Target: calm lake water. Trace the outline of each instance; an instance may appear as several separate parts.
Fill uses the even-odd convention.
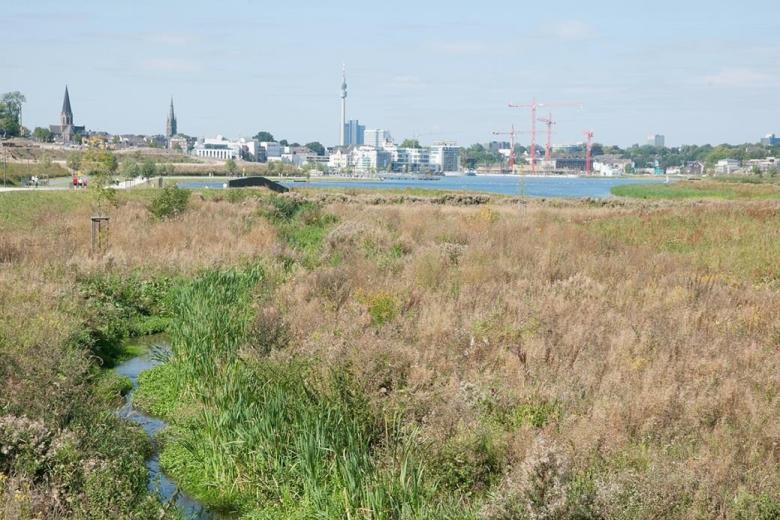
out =
[[[424,189],[495,193],[509,195],[517,195],[521,193],[527,196],[540,197],[581,197],[604,198],[611,196],[610,189],[615,186],[630,184],[663,183],[664,178],[650,178],[646,179],[624,178],[544,177],[525,177],[494,175],[478,176],[451,176],[441,177],[436,180],[398,179],[376,180],[315,180],[307,182],[296,182],[285,180],[280,183],[288,187],[379,189]],[[178,187],[190,189],[222,189],[223,181],[180,181]]]

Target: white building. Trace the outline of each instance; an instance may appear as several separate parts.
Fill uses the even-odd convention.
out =
[[[282,149],[281,145],[277,142],[260,142],[259,144],[264,150],[267,161],[282,161]]]
[[[719,160],[716,166],[716,173],[721,174],[729,174],[739,169],[740,167],[740,161],[735,159],[722,159],[724,160]]]
[[[408,173],[415,172],[424,172],[431,171],[430,156],[430,148],[400,148],[393,144],[387,144],[384,149],[390,153],[393,171]]]
[[[304,164],[317,162],[317,154],[306,147],[300,146],[287,146],[281,148],[281,160],[299,167],[303,166]]]
[[[332,170],[343,170],[352,166],[351,161],[351,150],[346,148],[338,147],[331,152],[328,159],[328,168]]]
[[[393,141],[389,131],[381,129],[368,129],[364,131],[364,145],[368,146],[372,146],[376,148],[383,148],[385,144]]]
[[[342,170],[351,169],[358,173],[374,173],[386,171],[392,163],[392,157],[389,152],[381,148],[377,148],[363,145],[356,147],[336,148],[330,155],[328,159],[328,167],[333,170]]]
[[[258,160],[258,153],[260,146],[259,142],[255,140],[242,138],[238,140],[234,141],[228,139],[223,136],[219,135],[216,137],[199,140],[193,149],[192,154],[198,157],[218,160],[241,159],[252,161]]]
[[[184,153],[187,153],[188,149],[188,142],[186,137],[176,135],[170,138],[168,142],[168,148],[172,150],[179,150]]]
[[[372,146],[361,146],[352,150],[352,164],[356,172],[367,173],[375,173],[381,171],[386,171],[391,162],[391,154],[381,148],[377,148]]]
[[[449,142],[434,143],[430,150],[430,164],[435,171],[442,172],[457,172],[460,168],[460,148],[453,143]]]
[[[633,162],[627,159],[613,158],[606,156],[602,156],[593,160],[593,171],[595,175],[608,176],[606,177],[625,175],[629,167],[633,167]]]
[[[762,173],[769,173],[773,172],[780,171],[780,159],[773,157],[768,157],[764,159],[755,159],[747,161],[747,167],[751,170],[758,169]]]

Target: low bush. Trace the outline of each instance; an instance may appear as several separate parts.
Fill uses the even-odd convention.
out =
[[[189,190],[181,189],[174,185],[170,185],[162,189],[159,193],[152,201],[149,210],[156,218],[161,220],[175,217],[186,211],[191,193]]]

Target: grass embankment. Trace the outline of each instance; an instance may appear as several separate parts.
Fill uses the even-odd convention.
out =
[[[617,186],[610,189],[613,195],[624,197],[646,199],[714,199],[737,200],[780,200],[780,183],[770,182],[749,182],[745,180],[729,179],[730,180],[720,179],[719,180],[685,181],[676,182],[669,184],[642,184]]]
[[[20,163],[8,162],[7,165],[0,161],[0,186],[2,186],[3,181],[7,179],[7,185],[12,186],[17,186],[21,185],[23,180],[27,180],[32,176],[42,177],[47,176],[51,178],[68,176],[69,173],[67,169],[58,164],[50,164],[46,165],[37,163]]]
[[[775,441],[780,428],[780,314],[777,202],[721,201],[622,204],[618,206],[557,205],[456,207],[438,204],[359,204],[348,198],[321,206],[294,194],[270,196],[258,191],[239,190],[205,198],[193,197],[189,209],[173,219],[151,218],[146,200],[124,197],[112,212],[110,248],[104,261],[89,257],[88,204],[37,214],[35,233],[0,224],[2,304],[13,310],[0,320],[0,359],[13,377],[0,379],[2,414],[44,420],[51,432],[74,432],[80,458],[119,470],[104,474],[114,487],[68,488],[64,493],[102,517],[127,516],[144,501],[142,457],[129,457],[139,446],[123,439],[132,428],[111,421],[114,431],[71,429],[72,403],[97,402],[97,395],[116,395],[123,383],[107,381],[100,393],[83,374],[96,370],[89,344],[64,342],[90,320],[78,287],[93,274],[107,278],[98,285],[120,315],[140,313],[137,296],[119,298],[110,277],[142,272],[141,280],[174,279],[169,311],[173,346],[170,361],[143,375],[138,401],[171,421],[163,440],[162,462],[186,487],[209,503],[243,512],[247,518],[345,517],[358,518],[776,518],[780,513],[780,462]],[[48,505],[57,470],[45,464],[27,472],[24,456],[1,459],[4,508],[16,489]]]

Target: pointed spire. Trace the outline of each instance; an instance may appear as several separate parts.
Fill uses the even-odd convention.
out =
[[[68,89],[67,85],[66,85],[63,103],[62,108],[62,114],[66,114],[72,118],[72,111],[70,102]]]
[[[171,95],[170,107],[169,114],[166,121],[166,135],[169,139],[174,136],[178,133],[177,128],[177,122],[174,110],[173,98]]]

